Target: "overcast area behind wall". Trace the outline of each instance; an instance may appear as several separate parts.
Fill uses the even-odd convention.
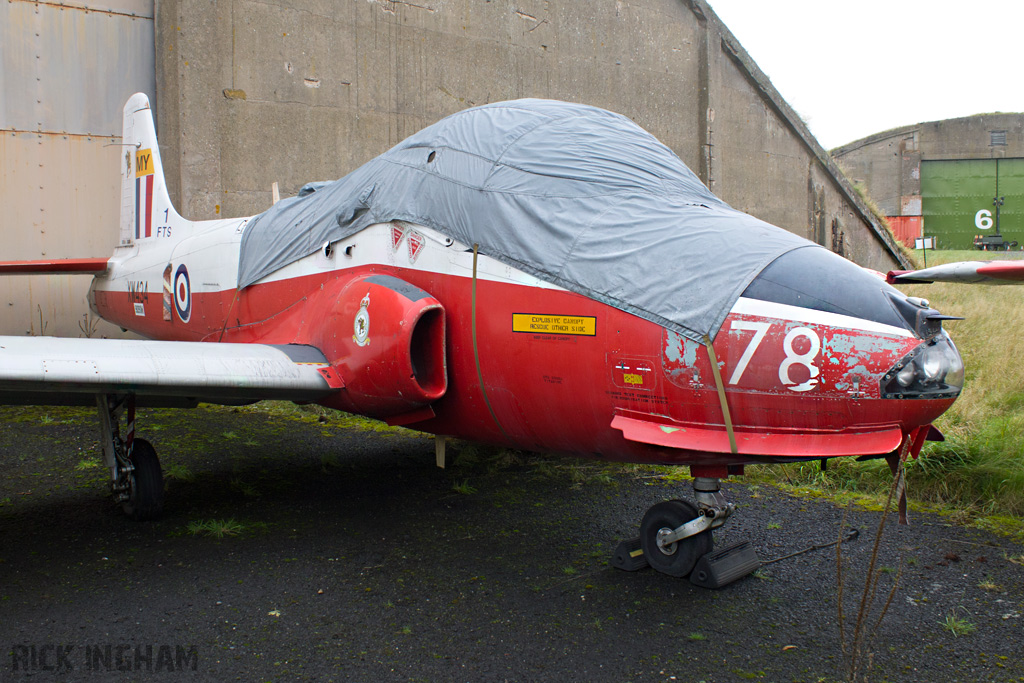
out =
[[[977,0],[968,4],[946,0],[866,0],[856,3],[821,2],[817,0],[709,0],[712,7],[807,125],[825,149],[831,149],[878,132],[915,123],[993,112],[1024,112],[1024,88],[1019,87],[1020,31],[1024,24],[1024,3],[1008,0]]]

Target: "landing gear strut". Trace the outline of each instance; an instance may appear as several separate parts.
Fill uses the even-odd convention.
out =
[[[97,395],[97,406],[100,418],[100,441],[103,451],[105,465],[110,469],[114,501],[121,505],[126,515],[135,520],[153,519],[162,512],[164,497],[164,484],[160,464],[154,448],[147,440],[134,438],[135,394],[119,395]],[[121,437],[120,428],[122,412],[125,418],[125,437]]]
[[[654,505],[646,512],[640,526],[640,537],[619,543],[612,558],[612,566],[627,571],[636,571],[650,566],[662,573],[675,577],[690,577],[690,583],[705,588],[720,588],[749,574],[760,566],[760,561],[748,541],[741,541],[714,552],[711,530],[720,526],[735,512],[735,505],[726,501],[721,491],[720,480],[712,477],[696,477],[693,482],[696,505],[680,500],[665,501]]]
[[[645,514],[640,527],[640,545],[647,563],[658,571],[674,577],[687,577],[699,559],[713,549],[711,530],[722,525],[735,510],[734,504],[726,502],[718,479],[698,477],[693,483],[697,506],[678,500],[666,501],[652,506]]]

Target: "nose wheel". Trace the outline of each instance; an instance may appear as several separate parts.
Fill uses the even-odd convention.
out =
[[[689,575],[699,558],[713,550],[713,541],[710,529],[676,540],[670,540],[675,530],[700,517],[697,508],[689,502],[678,500],[670,500],[653,505],[645,514],[640,526],[640,542],[644,557],[652,568],[667,575],[675,577],[685,577]]]
[[[712,529],[720,527],[735,510],[735,505],[725,500],[718,478],[696,477],[693,482],[696,504],[681,500],[671,500],[658,503],[647,510],[641,523],[639,538],[621,542],[613,555],[612,566],[628,571],[635,571],[649,566],[666,575],[681,578],[694,575],[690,582],[707,587],[718,587],[746,575],[760,564],[752,551],[737,551],[738,547],[731,546],[713,553]]]

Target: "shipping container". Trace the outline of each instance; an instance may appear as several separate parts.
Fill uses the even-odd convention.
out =
[[[886,216],[894,235],[902,244],[911,249],[915,248],[916,239],[922,237],[922,217],[915,215],[907,215],[903,216]]]

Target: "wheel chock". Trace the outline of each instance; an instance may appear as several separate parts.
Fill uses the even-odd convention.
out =
[[[614,552],[611,564],[615,568],[626,571],[637,571],[648,567],[649,565],[644,556],[639,537],[619,542]]]
[[[742,541],[729,546],[706,554],[698,560],[690,576],[690,582],[696,586],[713,589],[721,588],[751,573],[760,567],[761,562],[749,541]]]

